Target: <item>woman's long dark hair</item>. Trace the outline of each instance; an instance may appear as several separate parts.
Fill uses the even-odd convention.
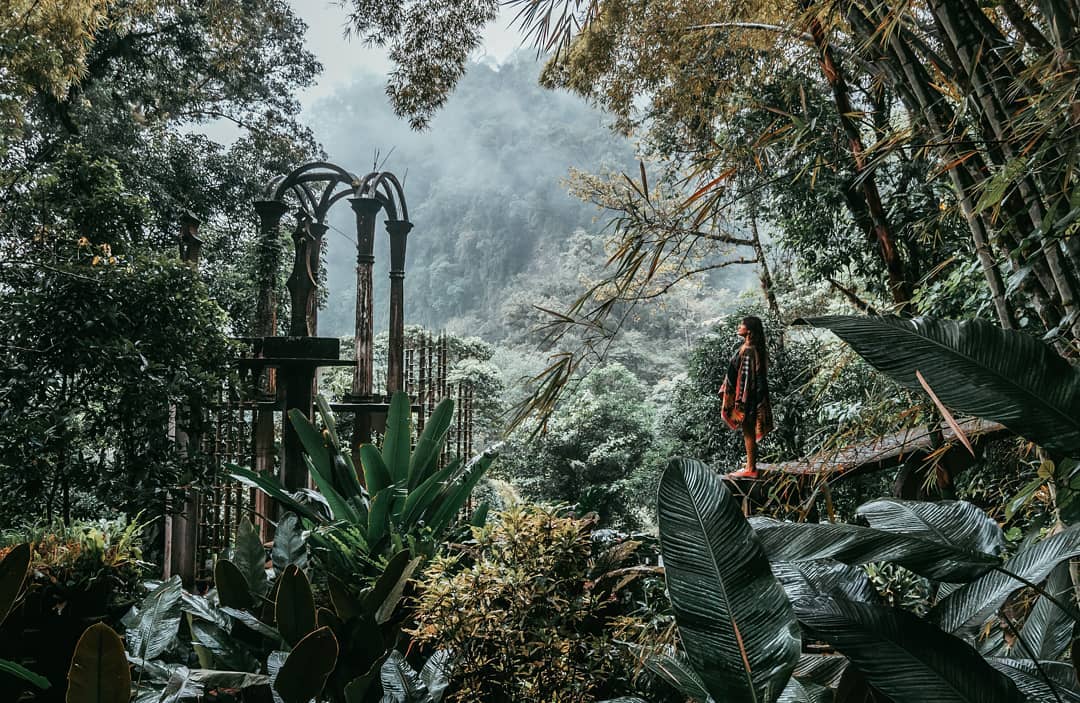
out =
[[[748,316],[742,319],[742,325],[745,326],[748,332],[748,341],[750,345],[757,353],[762,373],[767,373],[769,362],[766,338],[763,324],[760,318],[755,316]]]

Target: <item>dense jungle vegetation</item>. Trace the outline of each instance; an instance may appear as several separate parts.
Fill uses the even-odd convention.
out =
[[[0,701],[73,703],[563,701],[859,703],[1080,701],[1080,244],[1079,6],[1074,0],[737,2],[726,0],[343,1],[336,9],[354,47],[382,50],[389,75],[364,73],[305,105],[323,68],[304,19],[311,8],[281,0],[9,0],[0,21],[0,496]],[[419,424],[404,393],[389,395],[385,431],[351,448],[348,422],[328,408],[349,389],[349,369],[324,372],[315,411],[284,416],[302,443],[312,489],[289,490],[276,470],[230,464],[176,438],[203,432],[255,324],[261,290],[286,290],[295,211],[272,248],[260,248],[255,207],[272,178],[316,159],[402,176],[412,223],[406,276],[408,339],[446,333],[452,381],[471,388],[475,457],[445,452],[460,404],[444,399]],[[765,320],[774,429],[763,439],[759,480],[724,479],[744,461],[743,438],[722,421],[720,390],[745,316]],[[271,530],[257,514],[231,520],[225,551],[207,555],[195,583],[167,570],[177,545],[165,535],[187,503],[226,484],[276,506]],[[332,212],[319,266],[319,334],[352,341],[356,218],[344,205]],[[928,439],[881,470],[829,470],[859,448],[896,434]],[[485,26],[509,22],[527,47],[501,61],[481,56]],[[375,329],[387,329],[386,243],[377,238]],[[198,265],[176,256],[185,228],[198,226]],[[287,333],[289,295],[278,295],[276,333]],[[376,340],[376,364],[386,364],[386,334]],[[789,469],[816,456],[813,472]]]

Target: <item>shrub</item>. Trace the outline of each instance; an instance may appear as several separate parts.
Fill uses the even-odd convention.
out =
[[[635,660],[628,648],[615,641],[613,619],[627,610],[633,598],[629,586],[650,569],[624,567],[641,543],[618,538],[607,542],[594,538],[595,519],[567,517],[544,507],[517,505],[499,514],[485,527],[474,530],[475,543],[456,556],[436,558],[427,568],[415,604],[416,628],[410,632],[420,643],[454,653],[447,700],[540,702],[597,700],[633,693]]]

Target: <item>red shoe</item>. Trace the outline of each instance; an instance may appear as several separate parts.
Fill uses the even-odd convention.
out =
[[[757,479],[759,475],[758,471],[745,468],[740,470],[726,474],[724,478],[735,479],[743,478],[748,479]]]

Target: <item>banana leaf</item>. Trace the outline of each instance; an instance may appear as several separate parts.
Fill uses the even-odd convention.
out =
[[[174,576],[146,596],[139,605],[137,618],[133,627],[129,627],[126,632],[127,648],[133,656],[143,659],[152,659],[157,657],[168,648],[178,631],[182,613],[182,583],[179,576]]]
[[[871,501],[860,506],[856,512],[857,516],[865,519],[871,528],[918,537],[962,548],[966,551],[997,556],[1001,555],[1005,548],[1005,536],[998,523],[977,506],[964,501],[914,501],[886,498]]]
[[[1021,635],[1038,660],[1056,660],[1068,647],[1071,642],[1074,622],[1070,614],[1044,596],[1040,596],[1025,621],[1021,631]],[[1068,563],[1062,563],[1053,569],[1043,586],[1044,590],[1060,602],[1067,604],[1074,604],[1073,587],[1070,576]],[[1016,645],[1013,651],[1026,657],[1027,653]]]
[[[673,651],[666,653],[649,655],[645,660],[645,664],[648,669],[669,683],[681,694],[695,703],[712,703],[713,700],[700,676],[694,671],[685,659]]]
[[[214,581],[217,592],[219,603],[223,606],[240,609],[252,608],[255,602],[247,580],[237,566],[227,559],[219,559],[214,566]],[[219,625],[214,619],[208,619]]]
[[[781,584],[790,600],[823,596],[828,597],[842,597],[850,600],[868,603],[880,603],[880,596],[865,572],[860,568],[829,560],[799,562],[773,562],[771,566],[773,573]]]
[[[400,652],[393,650],[381,666],[380,677],[384,695],[383,701],[387,703],[428,703],[430,698],[426,684],[419,674],[408,663]]]
[[[432,703],[440,703],[450,682],[450,677],[453,667],[453,658],[451,652],[445,649],[439,649],[434,652],[423,666],[420,672],[421,679],[427,687],[429,697]]]
[[[484,476],[498,455],[494,450],[487,450],[464,465],[459,472],[452,476],[434,501],[428,513],[428,524],[434,535],[440,535],[446,530],[466,504],[475,487]]]
[[[281,634],[275,629],[262,621],[250,612],[229,607],[223,607],[219,610],[229,617],[241,623],[249,629],[276,642],[282,639]]]
[[[366,612],[373,614],[376,623],[381,625],[390,620],[393,613],[401,598],[408,581],[421,561],[420,557],[412,559],[409,550],[401,550],[388,561],[382,573],[371,588],[364,594],[363,607]]]
[[[343,521],[358,525],[361,521],[359,512],[338,492],[329,476],[323,473],[309,455],[304,454],[304,461],[316,486],[329,505],[335,521]]]
[[[993,571],[951,592],[937,603],[927,617],[946,632],[973,639],[979,628],[1005,601],[1012,593],[1025,586],[1023,582],[1000,571]],[[1080,556],[1080,526],[1073,526],[1038,543],[1024,546],[1002,568],[1031,582],[1038,583],[1044,580],[1055,567],[1066,560]]]
[[[727,703],[776,701],[783,691],[798,660],[801,647],[800,636],[794,613],[781,585],[773,575],[761,545],[722,480],[699,462],[674,458],[667,466],[661,479],[658,496],[658,525],[669,594],[678,627],[689,660],[712,696]]]
[[[256,659],[240,642],[223,629],[211,623],[199,620],[189,619],[190,630],[193,638],[193,644],[204,649],[210,656],[210,662],[204,661],[205,657],[199,657],[204,669],[221,669],[235,671],[254,671],[258,665]]]
[[[968,581],[978,577],[1002,562],[997,556],[967,550],[961,545],[952,545],[928,539],[849,524],[837,523],[789,523],[755,516],[750,522],[771,562],[812,561],[830,559],[853,565],[882,561],[893,562],[933,580],[946,581]]]
[[[1080,703],[1080,689],[1075,672],[1070,664],[1054,661],[1040,661],[1038,667],[1029,659],[1022,659],[988,658],[991,665],[1014,681],[1018,688],[1032,701],[1054,701],[1059,700],[1063,703]]]
[[[848,658],[869,683],[896,703],[1024,703],[1026,699],[1010,679],[993,668],[967,643],[942,631],[906,611],[833,598],[815,598],[796,601],[794,607],[799,619],[809,636],[829,643]]]
[[[802,654],[793,675],[804,683],[814,683],[829,688],[836,688],[842,675],[848,664],[848,660],[840,655],[831,654],[827,655],[811,654]]]
[[[788,683],[777,703],[833,703],[834,697],[834,692],[814,683],[803,683],[793,677]]]
[[[890,317],[826,316],[795,321],[832,330],[871,365],[910,390],[921,390],[914,372],[919,370],[944,404],[950,409],[1000,423],[1034,443],[1069,456],[1080,456],[1080,368],[1075,368],[1044,343],[1027,334],[1001,328],[984,320],[949,321],[925,318],[905,319]]]
[[[214,607],[207,598],[189,593],[185,590],[181,594],[181,608],[183,612],[213,623],[221,627],[226,628],[230,625],[228,616],[224,613],[222,608]]]

